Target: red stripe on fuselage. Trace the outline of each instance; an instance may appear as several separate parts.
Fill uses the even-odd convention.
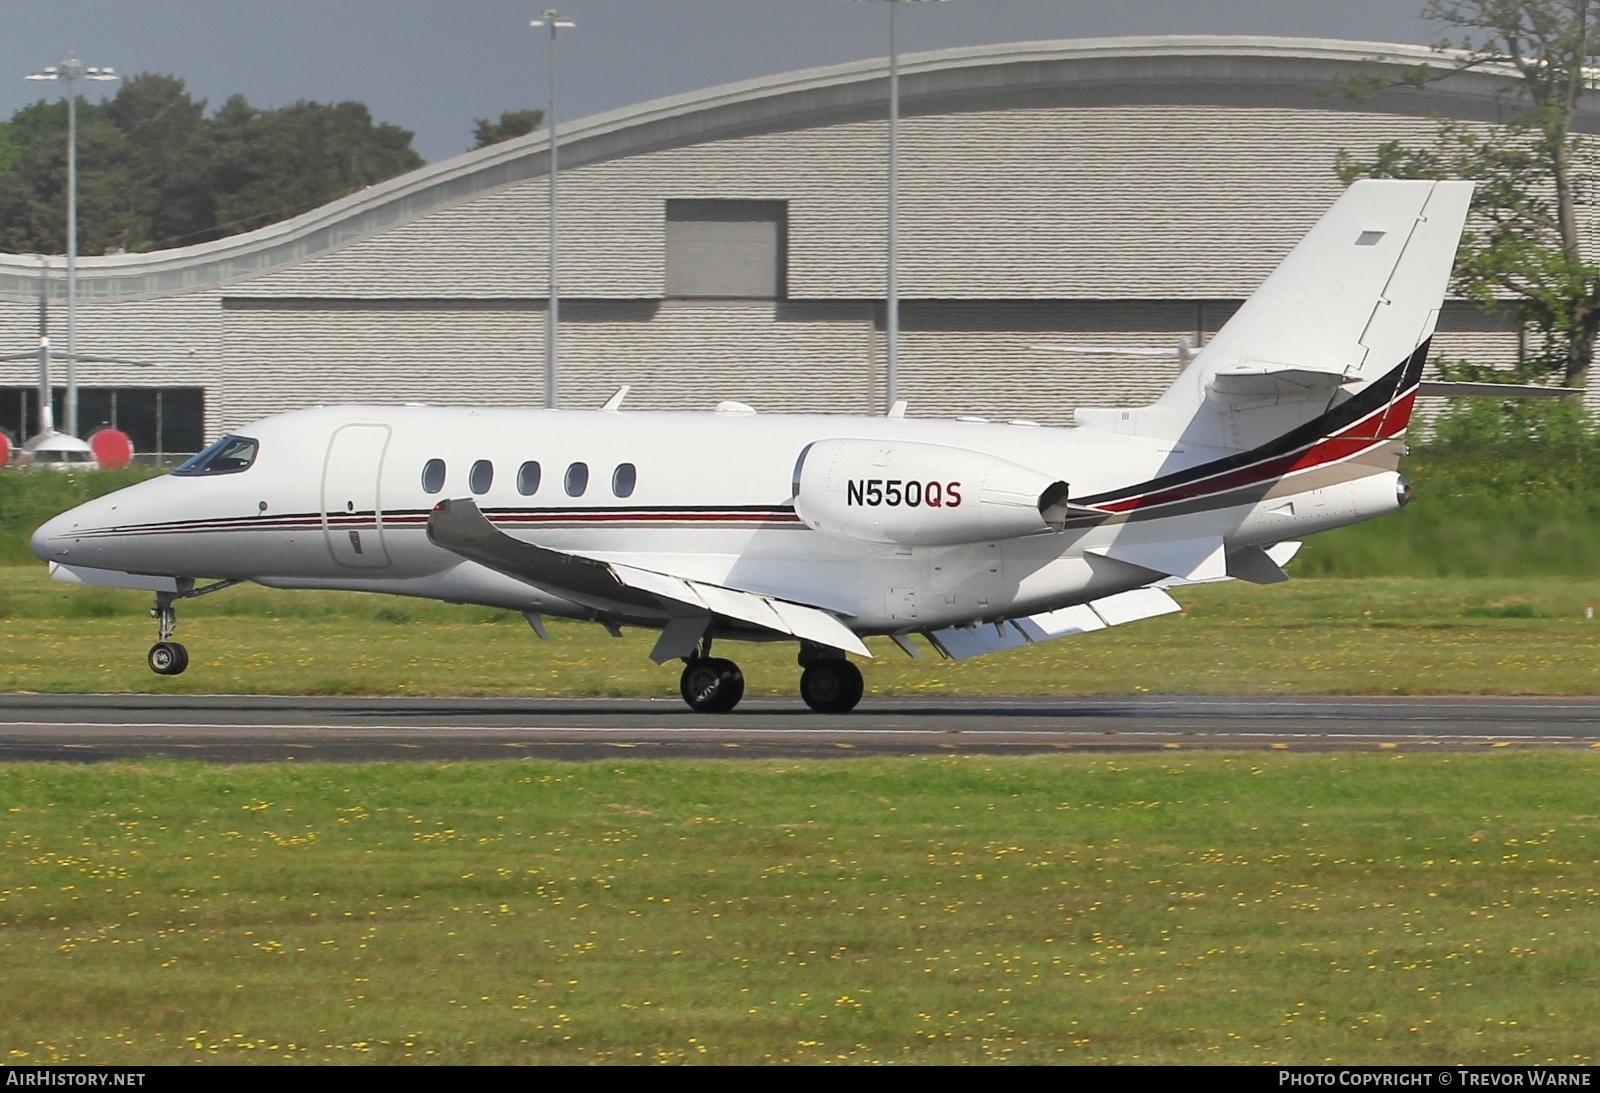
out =
[[[1338,434],[1317,440],[1303,449],[1265,460],[1253,465],[1152,494],[1099,504],[1094,507],[1109,513],[1122,513],[1264,484],[1293,473],[1344,460],[1387,441],[1402,432],[1408,423],[1415,394],[1415,389],[1354,423]],[[1397,430],[1388,432],[1389,416],[1398,416]],[[1394,409],[1402,409],[1400,415],[1391,415]]]

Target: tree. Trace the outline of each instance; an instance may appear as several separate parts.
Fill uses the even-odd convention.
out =
[[[1600,0],[1429,0],[1424,16],[1454,27],[1459,35],[1437,44],[1445,65],[1408,71],[1402,82],[1419,86],[1470,69],[1502,71],[1514,79],[1516,108],[1502,125],[1489,127],[1442,121],[1434,147],[1416,148],[1394,140],[1380,145],[1371,161],[1340,153],[1338,171],[1346,183],[1360,177],[1472,178],[1481,181],[1474,200],[1474,219],[1462,240],[1455,273],[1455,291],[1486,308],[1500,307],[1509,296],[1525,329],[1537,335],[1517,378],[1554,378],[1566,385],[1585,385],[1600,331],[1600,265],[1585,258],[1580,229],[1580,207],[1591,202],[1583,144],[1574,126],[1581,109],[1596,109],[1594,58],[1600,54]],[[1457,365],[1455,376],[1477,379],[1485,370]]]
[[[258,110],[241,95],[231,96],[212,120],[211,165],[219,236],[256,228],[300,213],[423,165],[421,158],[410,146],[413,133],[390,124],[374,125],[366,105],[355,102],[325,104],[303,100],[278,109]]]
[[[177,76],[143,73],[125,80],[113,99],[100,103],[78,100],[79,252],[90,255],[115,250],[146,250],[201,242],[281,220],[423,165],[411,145],[412,133],[392,125],[374,123],[365,105],[353,102],[330,104],[302,101],[277,109],[257,109],[237,95],[208,118],[206,101],[193,99]],[[49,98],[23,107],[0,127],[0,251],[60,253],[65,249],[67,110],[64,101]]]
[[[130,170],[126,184],[137,189],[143,198],[143,235],[127,249],[140,250],[190,243],[206,235],[215,225],[215,202],[206,166],[207,129],[205,117],[206,101],[191,98],[181,77],[143,72],[124,81],[116,97],[106,104],[106,116],[122,132],[130,150]]]
[[[8,170],[0,174],[0,249],[18,253],[63,253],[66,248],[67,104],[58,98],[28,104],[13,115],[8,126],[16,151]],[[130,157],[127,141],[107,117],[103,105],[80,100],[77,105],[79,234],[80,252],[90,254],[131,247],[140,233],[142,195],[126,183]]]
[[[11,128],[9,123],[0,123],[0,174],[4,174],[10,167],[17,154],[18,149],[11,135]]]
[[[538,109],[521,109],[502,112],[498,122],[493,122],[486,118],[475,119],[474,138],[474,150],[482,148],[533,132],[542,124],[543,111]]]

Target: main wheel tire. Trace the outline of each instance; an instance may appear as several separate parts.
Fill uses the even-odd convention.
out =
[[[176,642],[161,641],[154,644],[149,651],[147,659],[150,669],[157,674],[167,676],[175,676],[183,673],[189,664],[189,656],[185,646]]]
[[[805,669],[801,676],[800,693],[807,705],[816,712],[837,713],[848,712],[858,704],[864,692],[864,680],[858,668],[848,660],[822,660],[814,663]]]
[[[726,712],[732,710],[742,698],[744,691],[744,680],[741,671],[734,662],[720,658],[698,658],[686,665],[680,678],[680,693],[690,708],[698,712]]]
[[[842,709],[838,712],[847,712],[854,709],[860,702],[864,694],[865,685],[862,673],[854,663],[846,661],[843,663],[847,678],[848,690],[842,701]]]

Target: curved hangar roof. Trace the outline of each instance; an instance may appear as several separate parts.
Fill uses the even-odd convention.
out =
[[[1149,156],[1140,164],[1084,165],[1071,147],[1017,148],[1016,153],[1108,178],[1118,189],[1153,180],[1145,204],[1149,216],[1185,232],[1214,225],[1219,206],[1237,223],[1241,199],[1260,203],[1251,225],[1272,232],[1273,209],[1295,188],[1296,199],[1321,201],[1337,187],[1322,163],[1315,181],[1286,177],[1272,154],[1257,159],[1223,132],[1186,132],[1182,110],[1198,107],[1313,110],[1406,118],[1405,134],[1437,114],[1492,121],[1503,108],[1508,76],[1484,72],[1457,73],[1424,92],[1403,88],[1356,104],[1329,92],[1339,79],[1366,68],[1439,63],[1439,55],[1426,47],[1322,40],[1207,36],[1036,42],[922,53],[902,58],[902,100],[908,173],[915,171],[917,117],[1024,112],[1050,107],[1165,106],[1168,125],[1141,136]],[[215,242],[162,252],[82,258],[79,269],[80,298],[111,300],[221,289],[231,295],[312,294],[315,277],[272,286],[272,274],[544,174],[548,156],[543,131],[419,169],[276,225]],[[818,128],[882,125],[886,63],[880,60],[790,73],[673,97],[571,122],[561,128],[562,175],[627,157]],[[833,298],[880,295],[879,258],[870,277],[790,285],[790,297]],[[39,260],[32,256],[0,255],[0,295],[32,298],[38,292]],[[1019,293],[1002,284],[978,287],[971,295],[1171,295],[1160,291],[1090,291],[1058,280]],[[520,250],[524,273],[459,295],[543,295],[542,277]],[[566,285],[567,293],[621,298],[660,295],[659,278],[646,285],[624,276],[613,283]],[[878,178],[844,180],[862,191],[859,202],[882,202],[880,148],[864,158],[877,161]],[[1247,293],[1259,270],[1247,269],[1207,294]],[[906,232],[907,295],[916,294],[916,227]],[[937,149],[946,159],[996,154],[991,144]],[[1216,151],[1198,191],[1188,167]],[[1103,245],[1113,249],[1130,226],[1112,223]],[[1337,133],[1316,158],[1327,162],[1345,138]],[[1585,112],[1584,129],[1600,130],[1600,110]],[[417,293],[435,297],[459,294],[419,283]],[[864,254],[882,254],[879,240],[862,243]],[[695,164],[678,158],[676,167],[692,176]],[[1303,228],[1303,216],[1296,216],[1286,240]],[[918,216],[910,193],[905,219]],[[1307,131],[1297,140],[1328,143]],[[364,295],[332,285],[334,295]],[[831,165],[818,162],[810,170],[823,175]],[[575,195],[574,219],[581,215],[582,197]],[[951,257],[962,266],[959,240]]]

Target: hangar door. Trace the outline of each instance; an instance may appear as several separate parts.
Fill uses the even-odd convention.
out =
[[[322,506],[324,530],[333,561],[342,565],[357,568],[383,568],[389,564],[384,544],[379,491],[379,483],[384,453],[390,438],[389,426],[376,424],[354,424],[341,427],[333,434],[326,458],[322,482]]]

